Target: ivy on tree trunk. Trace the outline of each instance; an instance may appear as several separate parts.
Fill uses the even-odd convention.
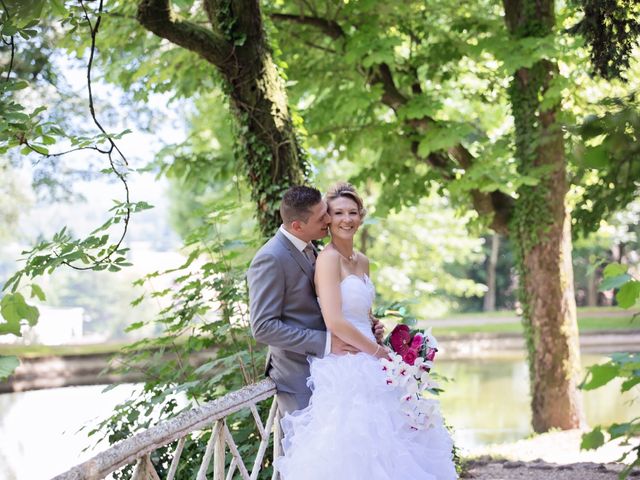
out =
[[[222,78],[236,120],[237,154],[244,164],[246,176],[257,211],[261,231],[264,236],[272,235],[280,223],[278,207],[283,191],[292,185],[304,183],[308,165],[289,110],[284,82],[273,59],[263,26],[258,0],[207,0],[203,2],[209,22],[207,26],[181,20],[172,10],[169,0],[141,0],[138,10],[138,21],[149,31],[197,54],[216,67]]]
[[[580,366],[579,347],[571,256],[570,214],[566,207],[565,199],[568,187],[563,134],[556,116],[561,107],[559,100],[545,108],[540,102],[557,73],[557,64],[544,58],[528,68],[520,68],[515,72],[509,91],[516,132],[516,154],[521,174],[537,174],[541,181],[535,186],[522,186],[519,191],[510,225],[511,234],[516,238],[520,276],[520,297],[524,312],[523,319],[528,350],[532,400],[532,421],[535,432],[544,432],[554,428],[567,429],[583,427],[584,419],[581,398],[577,385]],[[504,0],[505,18],[510,34],[517,39],[528,37],[544,37],[553,33],[554,22],[554,0]]]

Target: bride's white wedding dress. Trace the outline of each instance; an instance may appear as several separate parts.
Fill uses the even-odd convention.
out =
[[[452,458],[452,441],[440,418],[434,420],[435,426],[425,430],[415,430],[408,425],[405,414],[401,410],[401,398],[405,391],[386,384],[386,376],[379,361],[368,354],[360,353],[355,355],[329,356],[311,361],[311,372],[308,382],[313,392],[309,407],[284,417],[282,421],[284,437],[283,443],[284,455],[276,460],[276,465],[284,480],[448,480],[457,478]],[[373,285],[368,278],[350,275],[341,282],[342,310],[345,318],[374,341],[368,316],[375,294]]]

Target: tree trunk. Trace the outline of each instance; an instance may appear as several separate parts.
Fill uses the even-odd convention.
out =
[[[494,233],[491,238],[491,250],[487,264],[487,291],[484,297],[483,311],[495,311],[496,307],[496,273],[498,256],[499,252],[500,238],[498,234]]]
[[[592,307],[598,306],[598,271],[596,268],[591,274],[587,275],[587,295],[586,302],[587,306]]]
[[[519,190],[510,229],[517,242],[520,277],[520,298],[524,312],[523,319],[528,348],[532,401],[532,421],[535,432],[545,432],[552,428],[569,429],[584,426],[584,420],[580,393],[577,387],[580,373],[579,350],[571,255],[570,215],[565,204],[565,197],[568,189],[563,134],[556,117],[560,107],[559,99],[551,107],[542,108],[541,101],[557,71],[555,62],[542,59],[529,68],[520,68],[515,74],[509,91],[516,130],[516,154],[521,174],[537,175],[540,180],[537,186],[523,186]],[[515,39],[527,37],[543,37],[552,33],[555,21],[553,0],[504,0],[505,18],[510,32]]]
[[[207,0],[203,1],[209,20],[208,26],[180,20],[178,16],[172,12],[169,0],[141,0],[138,9],[138,19],[142,26],[157,35],[194,52],[217,67],[230,98],[231,109],[237,121],[236,135],[238,139],[237,155],[242,159],[253,199],[257,206],[257,214],[261,230],[264,236],[272,235],[280,223],[278,208],[283,191],[292,185],[304,183],[308,166],[304,152],[299,143],[289,110],[284,82],[273,60],[264,30],[258,0]]]

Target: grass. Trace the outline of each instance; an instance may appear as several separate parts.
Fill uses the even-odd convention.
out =
[[[0,355],[15,355],[26,358],[49,356],[74,355],[83,355],[107,353],[115,353],[127,343],[121,342],[119,343],[109,343],[78,345],[62,345],[58,346],[42,345],[16,345],[0,344]]]
[[[585,316],[592,315],[592,311],[579,312],[578,327],[580,332],[588,332],[610,330],[627,330],[631,329],[640,331],[640,320],[631,321],[631,314],[625,317],[597,316]],[[433,328],[434,336],[443,335],[454,334],[458,335],[476,333],[522,333],[523,328],[520,322],[519,318],[514,318],[514,322],[504,323],[491,323],[480,325],[467,325],[455,326],[455,319],[451,319],[451,326]],[[491,318],[487,314],[484,318]],[[471,317],[466,316],[462,318],[467,319]]]

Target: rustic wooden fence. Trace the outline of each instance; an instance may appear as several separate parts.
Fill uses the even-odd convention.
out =
[[[258,383],[245,387],[199,407],[182,413],[147,430],[122,441],[100,454],[60,475],[56,476],[53,480],[96,480],[103,479],[127,464],[135,464],[132,480],[161,480],[150,460],[151,453],[159,448],[178,441],[166,479],[174,480],[186,439],[191,433],[212,428],[212,433],[206,447],[196,479],[205,480],[207,472],[213,462],[213,480],[231,480],[237,472],[243,480],[255,480],[258,476],[272,435],[274,436],[273,447],[273,459],[280,455],[281,432],[276,397],[274,399],[265,423],[260,418],[257,407],[258,403],[274,396],[276,391],[275,384],[268,378]],[[226,422],[227,416],[246,408],[251,411],[261,438],[257,455],[250,471],[245,464]],[[225,460],[228,447],[232,457],[231,462],[227,470]],[[278,472],[274,469],[272,480],[279,479]]]

